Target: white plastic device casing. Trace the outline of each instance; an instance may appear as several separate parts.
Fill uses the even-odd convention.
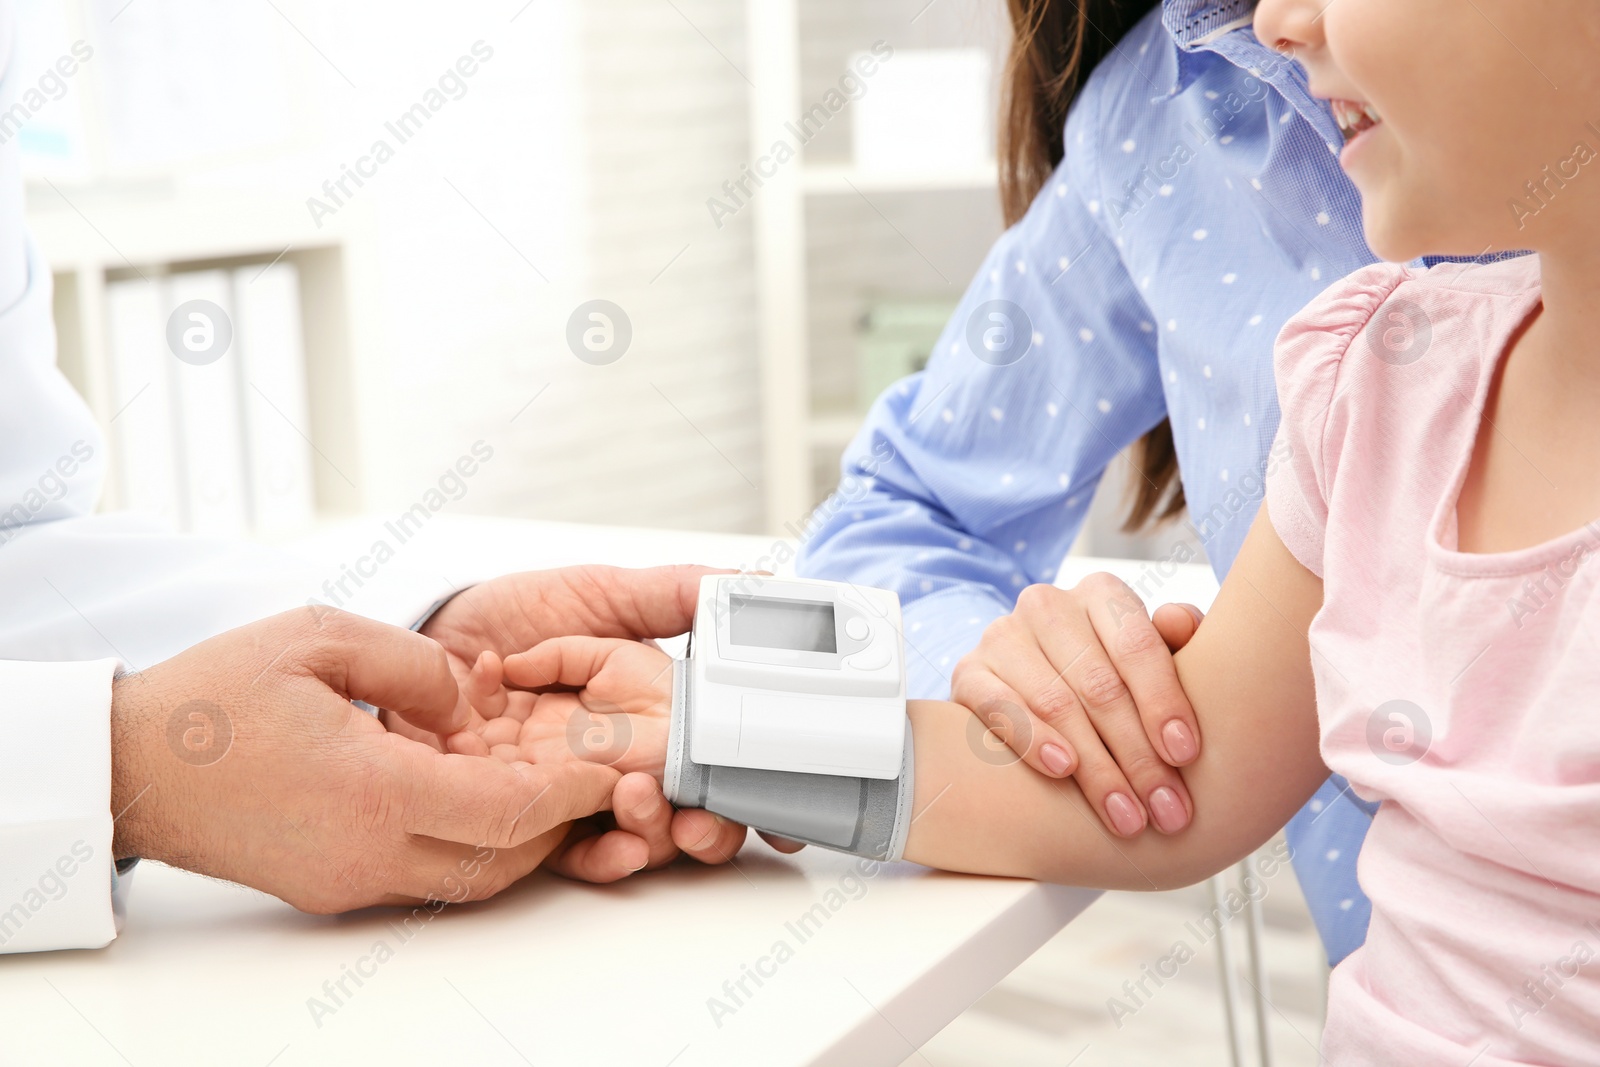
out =
[[[885,779],[900,775],[907,729],[905,668],[900,603],[893,591],[833,582],[736,574],[702,578],[688,658],[694,706],[688,756],[697,764]],[[816,613],[823,604],[832,608],[833,651],[733,642],[736,610],[750,608],[750,600],[765,602],[759,610],[784,610],[782,602],[802,602],[800,610]]]

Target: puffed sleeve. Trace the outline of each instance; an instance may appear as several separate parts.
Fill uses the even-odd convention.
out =
[[[1374,314],[1399,284],[1414,273],[1408,267],[1382,263],[1361,269],[1327,289],[1285,324],[1276,342],[1274,366],[1282,420],[1268,460],[1266,500],[1269,516],[1281,541],[1302,565],[1319,577],[1323,577],[1324,536],[1330,499],[1349,418],[1349,397],[1343,374],[1347,354],[1367,337]]]

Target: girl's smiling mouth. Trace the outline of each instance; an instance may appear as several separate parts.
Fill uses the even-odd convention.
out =
[[[1335,98],[1330,101],[1333,115],[1344,136],[1346,144],[1353,142],[1362,134],[1381,124],[1383,120],[1373,105],[1344,99]]]

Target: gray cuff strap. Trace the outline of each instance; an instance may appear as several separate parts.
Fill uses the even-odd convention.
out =
[[[691,671],[685,661],[675,663],[673,711],[664,779],[665,796],[677,806],[703,808],[753,828],[799,841],[876,860],[898,860],[902,856],[911,819],[911,807],[914,794],[914,764],[911,735],[908,728],[900,777],[890,780],[750,769],[698,764],[687,758],[692,704],[689,691]]]

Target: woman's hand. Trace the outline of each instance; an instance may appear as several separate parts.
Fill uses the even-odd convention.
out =
[[[1137,836],[1151,820],[1163,833],[1174,833],[1189,825],[1194,806],[1177,768],[1192,763],[1200,753],[1200,737],[1195,714],[1178,680],[1172,653],[1189,641],[1202,617],[1197,607],[1166,604],[1151,619],[1139,597],[1120,579],[1104,572],[1087,577],[1070,591],[1039,584],[1023,590],[1014,613],[991,624],[977,648],[959,662],[952,676],[952,700],[968,707],[1034,769],[1055,779],[1072,775],[1108,829],[1123,838]]]

